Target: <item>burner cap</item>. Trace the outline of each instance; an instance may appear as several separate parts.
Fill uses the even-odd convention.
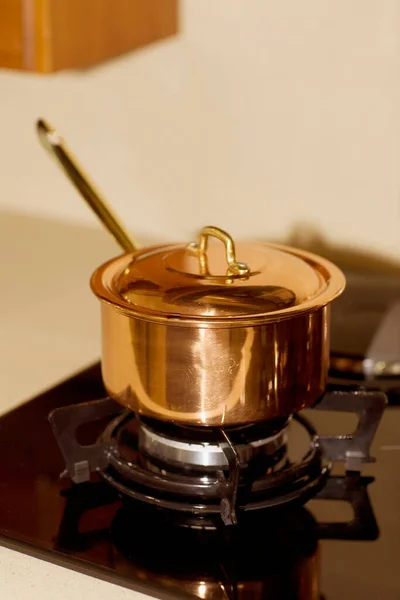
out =
[[[217,431],[212,441],[185,441],[180,436],[171,437],[160,434],[154,429],[142,423],[139,430],[139,448],[149,456],[172,465],[183,465],[194,468],[199,467],[209,467],[225,469],[229,468],[228,460],[222,446],[224,439]],[[260,454],[272,457],[285,446],[287,441],[286,428],[284,428],[273,435],[245,443],[244,439],[236,447],[243,461],[248,462]],[[245,431],[242,437],[246,437]]]

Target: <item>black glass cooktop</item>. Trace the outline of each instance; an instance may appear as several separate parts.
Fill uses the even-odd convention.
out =
[[[105,482],[94,479],[91,483],[76,485],[59,478],[64,463],[48,421],[48,413],[57,407],[104,397],[99,365],[94,365],[0,418],[0,543],[7,546],[159,598],[268,599],[280,598],[339,600],[346,598],[387,600],[400,598],[400,571],[398,567],[400,549],[400,409],[392,405],[386,409],[373,444],[372,453],[378,462],[364,466],[363,474],[372,478],[357,478],[347,483],[354,507],[342,500],[313,500],[303,507],[245,514],[237,527],[223,527],[218,530],[177,526],[169,513],[139,504],[122,502]],[[348,415],[320,413],[310,410],[306,414],[322,433],[349,432],[355,424],[348,420]],[[96,432],[89,427],[80,432],[82,442],[91,439]]]

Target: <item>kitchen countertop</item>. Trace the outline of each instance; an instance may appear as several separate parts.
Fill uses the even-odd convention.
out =
[[[0,247],[2,256],[0,325],[1,329],[0,344],[1,365],[0,388],[0,412],[4,413],[33,396],[98,359],[100,352],[100,330],[98,302],[89,289],[89,279],[92,272],[101,262],[121,252],[113,241],[101,228],[94,229],[4,212],[0,212]],[[31,600],[39,596],[43,600],[61,600],[73,597],[83,597],[87,600],[125,600],[144,599],[149,597],[4,548],[0,546],[0,597],[6,599],[15,597],[19,600]]]

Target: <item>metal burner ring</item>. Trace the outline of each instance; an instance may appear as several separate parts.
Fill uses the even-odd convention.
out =
[[[229,468],[227,458],[219,442],[211,443],[207,442],[199,443],[186,442],[161,435],[142,423],[139,432],[139,448],[149,456],[163,461],[172,465],[184,465],[192,467],[209,467],[225,469]],[[257,455],[274,456],[287,442],[286,427],[273,436],[245,444],[240,444],[236,446],[242,462],[247,463]]]

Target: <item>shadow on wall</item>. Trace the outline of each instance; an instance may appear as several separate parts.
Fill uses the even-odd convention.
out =
[[[3,265],[3,270],[14,269],[14,260],[22,255],[29,258],[30,268],[35,269],[34,264],[38,262],[38,268],[51,262],[52,268],[59,261],[66,268],[73,268],[77,260],[86,264],[88,273],[102,262],[121,253],[120,249],[101,225],[94,220],[94,228],[67,222],[61,220],[5,211],[0,211],[0,250],[7,259]],[[400,256],[398,261],[363,250],[356,249],[350,246],[334,244],[322,236],[314,226],[304,223],[295,225],[286,238],[277,240],[269,239],[265,241],[281,243],[313,252],[327,258],[345,270],[357,270],[396,276],[400,277]],[[155,240],[139,239],[143,246],[153,244]]]
[[[400,256],[398,261],[381,256],[374,252],[355,248],[350,245],[343,245],[335,244],[323,237],[315,227],[306,223],[299,223],[294,226],[287,237],[279,242],[313,252],[322,256],[330,260],[343,269],[348,270],[366,271],[376,273],[400,275]]]

